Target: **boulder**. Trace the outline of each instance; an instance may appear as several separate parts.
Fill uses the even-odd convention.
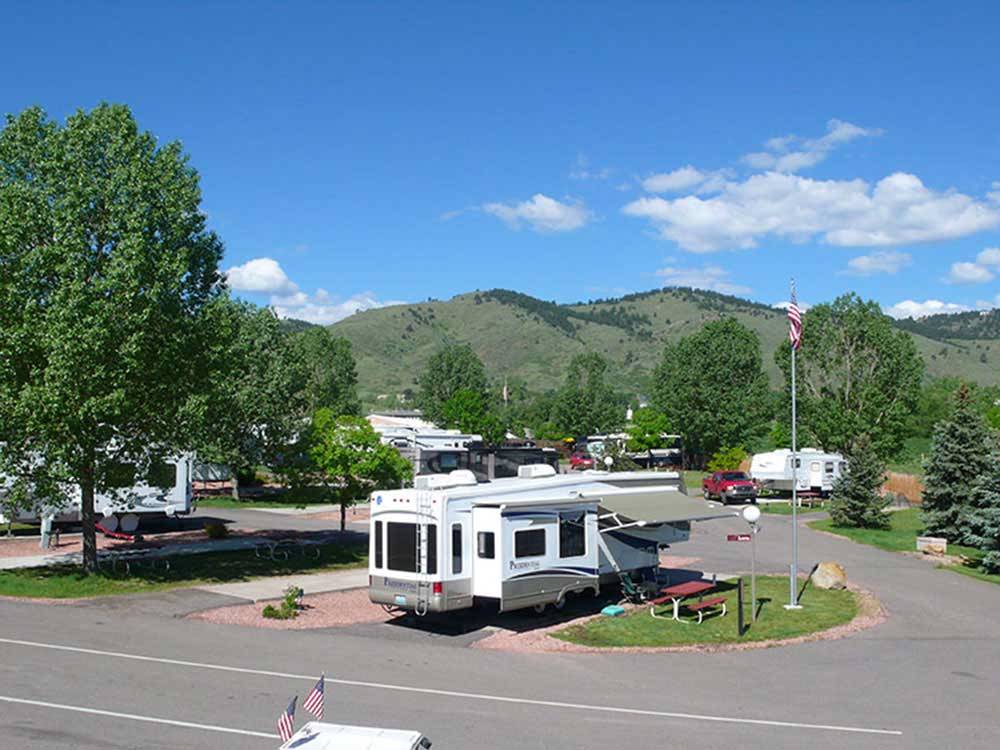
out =
[[[947,540],[943,538],[926,536],[924,537],[917,537],[916,544],[917,551],[933,555],[943,555],[947,553]]]
[[[811,576],[813,585],[821,589],[844,589],[847,585],[847,578],[845,569],[836,562],[822,562],[817,567]]]

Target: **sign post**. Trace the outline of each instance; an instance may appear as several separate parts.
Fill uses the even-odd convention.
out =
[[[755,624],[757,616],[756,580],[756,536],[759,530],[759,521],[761,514],[760,508],[756,505],[748,505],[742,509],[742,516],[749,525],[751,530],[750,538],[752,551],[751,558],[751,622]]]

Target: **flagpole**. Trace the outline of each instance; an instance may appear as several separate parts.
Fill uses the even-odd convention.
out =
[[[796,356],[798,347],[794,342],[791,348],[791,448],[792,470],[792,515],[792,560],[790,566],[789,595],[789,604],[784,608],[789,609],[800,609],[797,598],[798,547],[797,542],[797,514],[798,496],[797,489],[798,471],[797,434],[796,371]],[[794,279],[791,279],[791,298],[792,304],[797,305]]]

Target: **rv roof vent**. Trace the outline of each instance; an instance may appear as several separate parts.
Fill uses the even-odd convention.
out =
[[[532,478],[538,478],[555,476],[556,472],[553,467],[547,464],[530,464],[528,465],[523,465],[518,468],[518,477],[527,479]]]
[[[414,485],[415,489],[444,489],[452,487],[465,486],[474,486],[478,483],[475,474],[468,470],[456,470],[448,474],[441,473],[437,474],[418,475],[414,480]]]

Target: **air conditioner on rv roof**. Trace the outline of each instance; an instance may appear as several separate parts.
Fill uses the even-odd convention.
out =
[[[518,478],[538,478],[555,476],[556,472],[552,466],[547,464],[529,464],[518,467]]]

